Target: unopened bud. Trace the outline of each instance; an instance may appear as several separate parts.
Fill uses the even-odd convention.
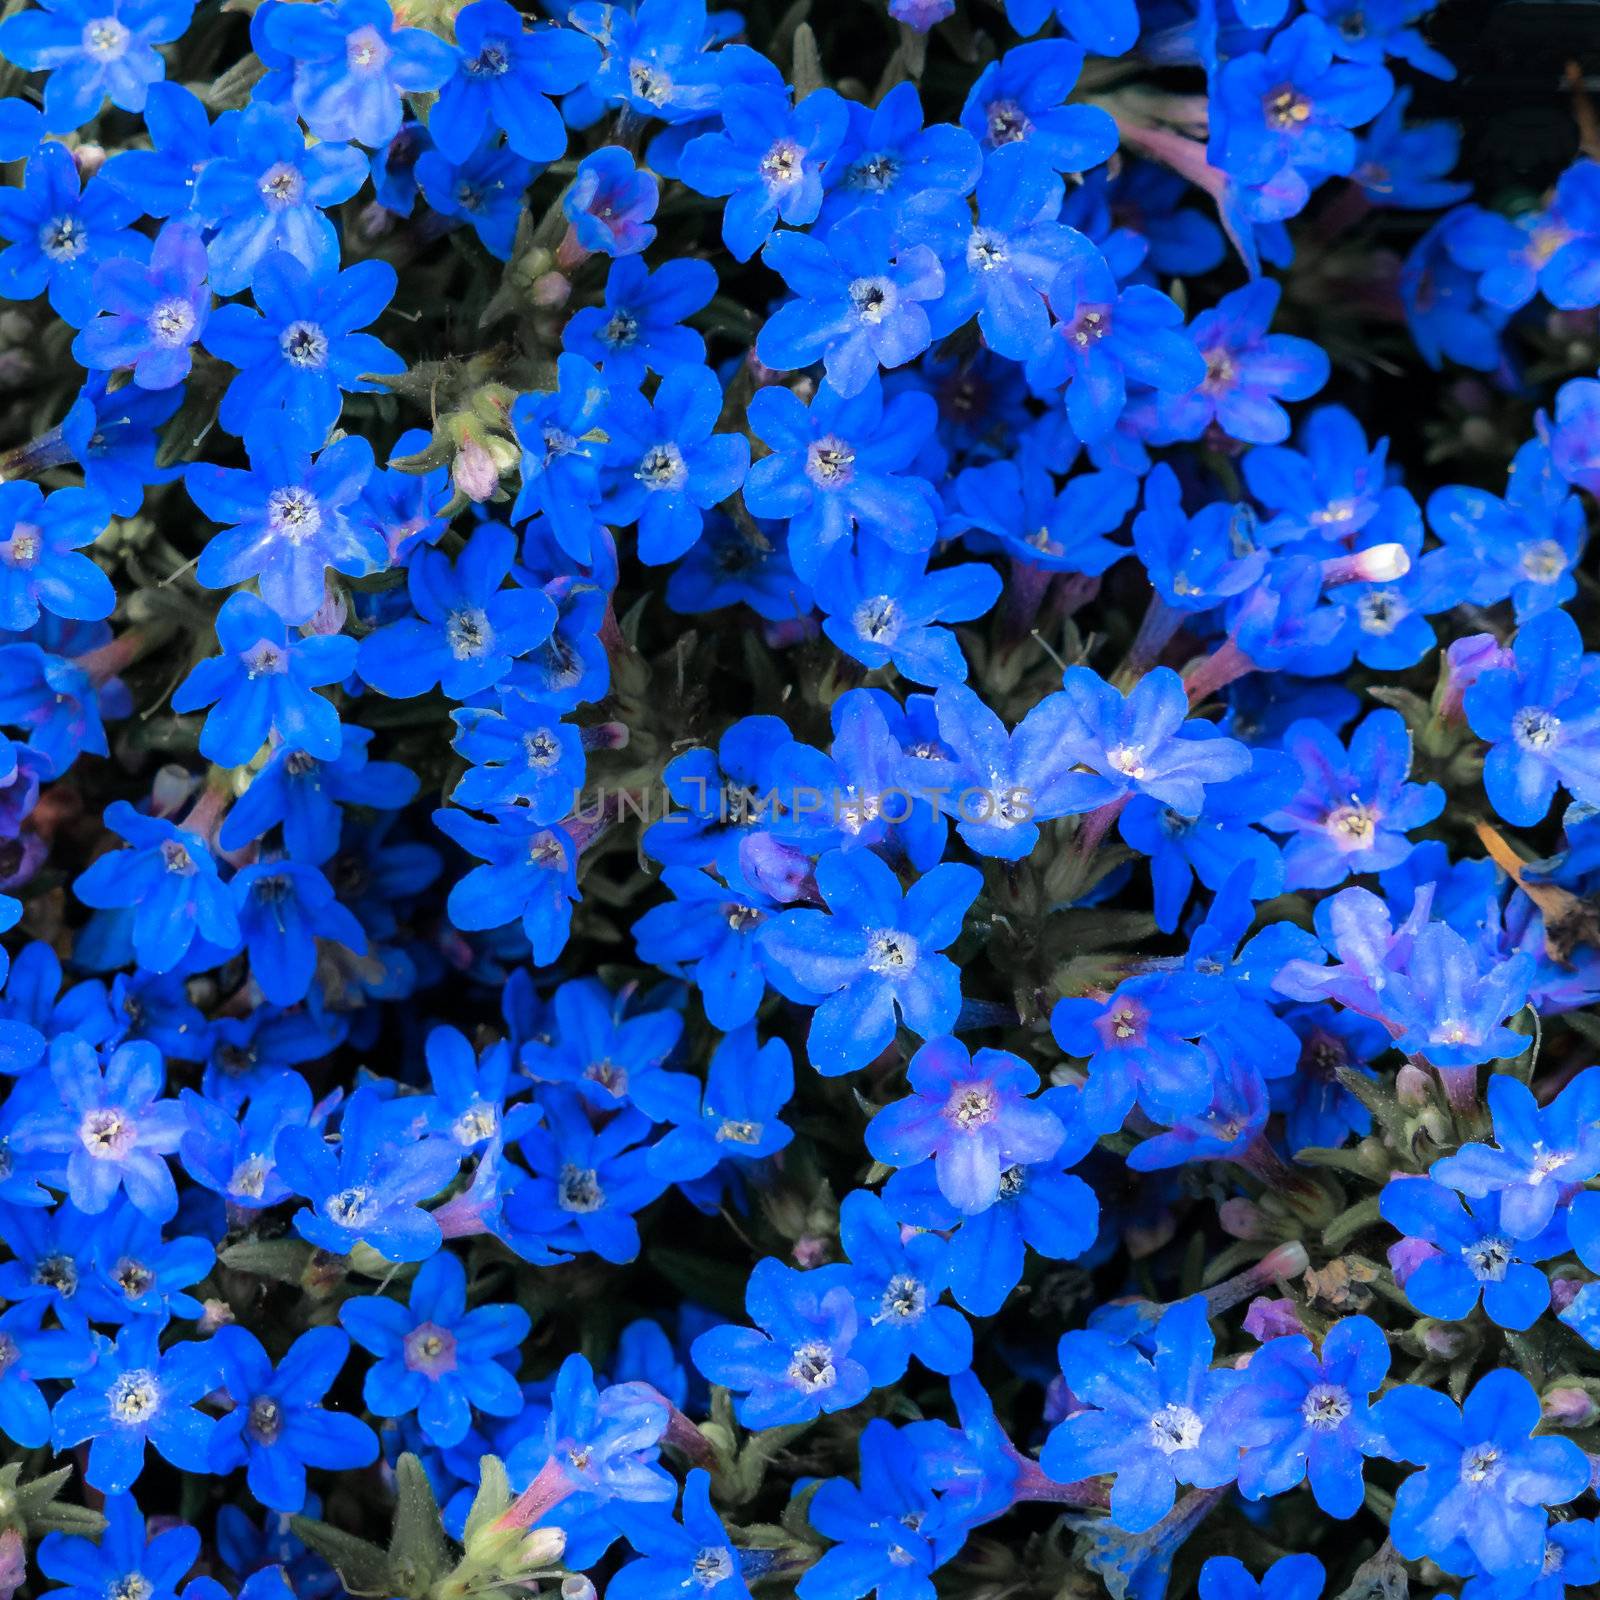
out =
[[[1587,1427],[1600,1416],[1600,1403],[1584,1388],[1572,1386],[1561,1386],[1548,1389],[1541,1398],[1542,1413],[1545,1421],[1562,1428],[1573,1429]]]
[[[1323,583],[1326,588],[1353,582],[1388,583],[1405,576],[1411,568],[1411,558],[1403,546],[1394,542],[1387,542],[1344,556],[1331,559],[1322,564]]]
[[[343,593],[325,588],[323,601],[306,626],[307,634],[322,637],[337,635],[341,632],[348,617],[348,603]]]
[[[470,500],[479,503],[487,501],[499,487],[500,475],[494,458],[480,442],[469,438],[463,442],[457,453],[453,467],[453,479],[455,487]]]
[[[1417,1325],[1415,1336],[1423,1352],[1434,1360],[1452,1361],[1467,1351],[1477,1338],[1463,1325],[1427,1319]]]
[[[1263,1343],[1275,1338],[1304,1333],[1295,1302],[1288,1298],[1274,1299],[1259,1297],[1252,1301],[1243,1320],[1244,1331]]]
[[[86,142],[72,152],[74,162],[82,178],[86,182],[97,174],[103,166],[107,158],[107,151],[97,143]]]
[[[570,279],[559,271],[549,271],[537,278],[531,286],[531,300],[537,308],[554,310],[565,306],[571,295],[572,287]]]
[[[1396,1076],[1395,1087],[1396,1096],[1401,1104],[1411,1107],[1422,1107],[1431,1103],[1433,1095],[1433,1080],[1427,1072],[1410,1062],[1401,1067]]]
[[[1503,647],[1493,634],[1483,633],[1455,640],[1446,650],[1440,681],[1435,693],[1435,706],[1440,720],[1449,723],[1461,720],[1464,694],[1484,672],[1511,663],[1513,659],[1511,652]]]
[[[1245,1197],[1234,1197],[1222,1203],[1219,1209],[1219,1219],[1225,1232],[1236,1239],[1247,1240],[1270,1237],[1271,1229],[1267,1219],[1255,1202]]]
[[[197,1325],[199,1333],[203,1336],[208,1336],[224,1326],[230,1325],[236,1321],[234,1310],[228,1302],[214,1298],[209,1298],[203,1302],[202,1314]]]
[[[596,1600],[596,1587],[588,1576],[581,1574],[572,1574],[563,1579],[560,1588],[561,1600]]]

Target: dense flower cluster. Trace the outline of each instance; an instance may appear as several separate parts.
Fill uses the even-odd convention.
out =
[[[934,0],[708,12],[704,0],[414,0],[28,0],[0,28],[0,685],[0,1589],[104,1600],[471,1600],[556,1588],[569,1600],[1054,1596],[1290,1600],[1445,1592],[1464,1600],[1556,1600],[1600,1582],[1600,910],[1600,658],[1585,547],[1600,458],[1600,135],[1579,92],[1584,151],[1537,196],[1478,193],[1456,177],[1458,130],[1409,107],[1455,69],[1430,39],[1428,0]]]

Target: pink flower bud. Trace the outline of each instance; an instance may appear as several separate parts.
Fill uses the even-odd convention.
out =
[[[456,488],[474,502],[481,503],[488,500],[500,485],[499,469],[489,451],[477,440],[467,439],[457,452],[453,468],[453,480]]]

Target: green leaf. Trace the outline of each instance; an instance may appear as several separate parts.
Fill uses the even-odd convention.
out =
[[[421,1600],[452,1564],[452,1554],[434,1493],[418,1458],[410,1453],[401,1454],[396,1467],[397,1506],[389,1549],[390,1568],[397,1593],[409,1600]]]
[[[338,1574],[346,1589],[353,1595],[389,1596],[395,1592],[389,1555],[380,1547],[321,1521],[297,1515],[290,1518],[291,1529],[307,1546],[328,1561]]]

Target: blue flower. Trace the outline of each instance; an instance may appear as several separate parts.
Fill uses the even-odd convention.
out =
[[[235,904],[241,937],[249,955],[251,976],[267,1001],[284,1007],[299,1003],[311,991],[319,959],[318,940],[329,941],[357,955],[367,954],[367,936],[356,916],[338,900],[332,887],[317,866],[266,856],[239,871],[229,885]]]
[[[692,867],[669,866],[661,873],[661,881],[675,899],[647,911],[631,929],[639,959],[651,965],[692,975],[707,1018],[717,1028],[733,1031],[753,1020],[767,987],[759,930],[777,906],[767,895],[741,881],[731,887]]]
[[[378,1441],[370,1428],[357,1418],[325,1407],[323,1399],[346,1362],[351,1340],[336,1328],[316,1327],[298,1337],[275,1366],[258,1339],[241,1326],[220,1328],[212,1344],[220,1364],[221,1386],[233,1403],[233,1410],[217,1422],[211,1441],[211,1470],[224,1473],[245,1465],[250,1492],[264,1505],[280,1512],[298,1512],[306,1505],[306,1467],[342,1470],[367,1466],[377,1457]]]
[[[936,254],[925,244],[895,245],[885,221],[868,211],[832,226],[824,240],[794,232],[780,232],[765,245],[762,258],[785,282],[795,297],[768,317],[757,337],[757,353],[762,363],[779,370],[796,370],[821,360],[831,385],[844,397],[853,397],[867,387],[878,368],[900,367],[927,349],[933,338],[928,305],[944,293],[945,276]]]
[[[211,293],[206,281],[207,257],[198,232],[183,223],[169,223],[156,238],[147,267],[122,259],[103,264],[95,273],[93,297],[98,316],[86,323],[73,342],[73,354],[86,368],[104,370],[131,368],[133,382],[146,389],[169,389],[187,378],[192,364],[191,346],[204,334],[211,307]]]
[[[704,0],[642,0],[632,14],[608,6],[580,5],[574,20],[603,43],[602,65],[588,86],[602,102],[627,105],[642,118],[658,118],[672,124],[706,116],[715,111],[721,87],[715,61],[704,52],[712,32]]]
[[[428,132],[443,155],[451,161],[465,161],[495,127],[505,132],[510,149],[528,161],[546,163],[559,159],[566,149],[567,131],[550,98],[577,88],[593,76],[601,55],[594,42],[572,29],[539,25],[527,30],[522,16],[505,0],[476,0],[455,14],[454,29],[460,56],[428,114]]]
[[[872,537],[903,553],[920,554],[935,544],[938,524],[938,501],[928,481],[906,470],[914,465],[934,433],[938,411],[930,395],[906,389],[885,404],[881,384],[874,373],[848,398],[830,383],[819,387],[808,406],[790,389],[774,386],[759,390],[748,404],[748,426],[771,451],[750,468],[744,501],[755,516],[787,519],[790,559],[798,576],[814,584],[826,556],[856,533]]]
[[[400,130],[403,94],[437,90],[453,73],[458,53],[451,45],[423,29],[396,26],[387,0],[321,0],[310,13],[276,7],[263,21],[265,43],[293,60],[292,96],[295,107],[317,138],[327,141],[353,139],[372,148],[383,146]]]
[[[258,102],[219,118],[216,131],[217,156],[206,164],[195,187],[195,217],[212,231],[207,243],[212,288],[222,296],[245,289],[260,262],[274,250],[286,251],[313,272],[332,269],[340,259],[338,235],[325,209],[353,196],[368,177],[368,162],[361,152],[334,139],[308,145],[294,117],[275,105]]]
[[[408,1306],[376,1295],[347,1300],[340,1309],[340,1322],[355,1341],[379,1359],[368,1369],[364,1382],[365,1403],[377,1415],[391,1418],[416,1412],[424,1436],[440,1447],[451,1448],[467,1436],[474,1408],[497,1417],[515,1417],[524,1405],[513,1366],[500,1359],[521,1346],[532,1326],[526,1312],[512,1304],[484,1304],[467,1311],[467,1275],[459,1258],[444,1250],[426,1261],[412,1283]]]
[[[408,589],[417,616],[393,622],[368,635],[361,643],[358,668],[363,679],[386,695],[411,699],[439,686],[450,699],[465,700],[500,681],[511,661],[543,643],[553,632],[557,616],[555,604],[540,589],[502,587],[516,557],[516,539],[509,529],[490,524],[480,527],[466,543],[454,565],[442,552],[427,547],[416,551],[409,564]]]
[[[97,311],[94,283],[98,265],[116,258],[137,264],[149,245],[127,227],[140,213],[139,205],[97,176],[82,184],[73,156],[62,143],[47,139],[28,158],[21,185],[0,191],[0,239],[11,241],[0,254],[0,298],[26,301],[48,291],[50,307],[73,327],[82,327]]]
[[[249,788],[232,803],[217,836],[223,850],[239,850],[278,826],[286,852],[294,860],[320,866],[334,856],[339,847],[344,806],[359,806],[378,811],[398,811],[415,798],[421,780],[401,763],[368,760],[368,748],[373,735],[369,728],[344,727],[339,752],[333,759],[320,758],[281,742],[261,769],[254,773]]]
[[[1405,117],[1413,94],[1409,87],[1398,88],[1387,107],[1374,119],[1358,142],[1356,163],[1351,175],[1370,204],[1408,210],[1439,210],[1456,204],[1472,194],[1470,183],[1449,180],[1460,159],[1461,129],[1452,122],[1413,122]]]
[[[441,1239],[438,1223],[419,1204],[442,1191],[459,1170],[461,1149],[451,1140],[412,1134],[410,1109],[402,1102],[385,1102],[374,1087],[359,1088],[347,1101],[340,1120],[338,1145],[329,1144],[320,1128],[284,1127],[277,1140],[278,1171],[295,1192],[312,1202],[293,1216],[296,1230],[312,1244],[340,1256],[363,1243],[391,1262],[423,1261],[438,1250]]]
[[[110,1498],[124,1495],[143,1469],[147,1444],[181,1472],[203,1474],[210,1470],[210,1448],[215,1419],[193,1408],[197,1402],[217,1386],[218,1357],[208,1343],[184,1340],[163,1351],[159,1347],[160,1327],[155,1318],[130,1322],[113,1343],[102,1348],[96,1362],[57,1403],[53,1415],[53,1444],[58,1452],[90,1441],[85,1480]],[[192,1548],[184,1561],[185,1571],[194,1559]]]
[[[157,974],[171,971],[181,963],[196,939],[230,953],[239,943],[239,927],[228,891],[221,883],[211,847],[201,836],[161,818],[143,816],[124,800],[107,806],[103,821],[131,847],[103,855],[76,879],[73,890],[84,903],[100,910],[133,908],[132,944],[142,967]]]
[[[541,511],[548,520],[562,549],[580,563],[591,560],[591,539],[598,522],[602,447],[592,437],[609,410],[609,389],[594,366],[580,356],[568,353],[557,359],[557,390],[519,396],[511,408],[511,421],[523,450],[521,465],[522,485],[512,514],[519,521]]]
[[[1172,1509],[1178,1482],[1209,1489],[1231,1483],[1239,1471],[1240,1433],[1232,1414],[1234,1396],[1246,1380],[1240,1373],[1210,1367],[1215,1348],[1204,1296],[1194,1296],[1167,1308],[1156,1327],[1153,1360],[1095,1330],[1063,1334],[1059,1354],[1065,1382],[1086,1407],[1058,1424],[1046,1439],[1039,1461],[1045,1472],[1059,1483],[1072,1483],[1097,1474],[1115,1474],[1110,1501],[1110,1521],[1121,1530],[1135,1534],[1152,1527]]]
[[[372,447],[364,438],[348,434],[313,456],[308,436],[271,427],[246,441],[251,461],[248,471],[200,463],[188,469],[185,486],[204,514],[227,528],[208,539],[195,573],[206,587],[227,588],[256,577],[262,598],[287,623],[307,623],[325,601],[327,567],[355,577],[382,570],[390,563],[386,541],[356,515],[360,494],[374,468]]]
[[[66,1157],[50,1184],[67,1190],[75,1206],[89,1216],[105,1212],[120,1189],[140,1211],[162,1222],[175,1214],[179,1199],[166,1156],[177,1150],[186,1122],[178,1101],[161,1098],[166,1076],[160,1052],[144,1040],[117,1045],[102,1065],[93,1046],[70,1032],[51,1041],[49,1074],[53,1092],[47,1103],[23,1118],[14,1135],[20,1146]]]
[[[750,454],[748,441],[742,434],[714,432],[724,404],[721,386],[710,372],[701,367],[681,366],[664,377],[652,400],[624,392],[615,394],[607,418],[608,445],[603,512],[607,524],[623,526],[636,523],[639,560],[651,566],[677,559],[700,538],[706,510],[733,495],[744,481]]]
[[[1244,52],[1228,60],[1214,77],[1209,154],[1211,163],[1242,184],[1274,190],[1277,216],[1291,215],[1304,208],[1312,180],[1351,173],[1356,160],[1356,142],[1349,130],[1374,118],[1394,93],[1391,76],[1379,65],[1333,63],[1335,33],[1318,17],[1304,15],[1274,35],[1263,52]]]
[[[1259,1581],[1252,1578],[1242,1562],[1232,1556],[1213,1556],[1203,1564],[1198,1581],[1199,1600],[1319,1600],[1326,1578],[1324,1566],[1314,1555],[1292,1554],[1280,1558],[1265,1571]]]
[[[141,509],[147,485],[167,482],[181,474],[181,467],[157,466],[159,439],[156,429],[171,418],[183,399],[183,388],[151,392],[130,384],[108,391],[105,377],[91,377],[61,423],[62,441],[83,470],[86,488],[103,498],[117,516],[132,516]]]
[[[40,1387],[40,1380],[76,1379],[90,1368],[95,1358],[94,1348],[87,1334],[40,1327],[45,1307],[42,1301],[14,1305],[0,1315],[0,1432],[23,1449],[36,1449],[50,1441],[50,1405]]]
[[[990,153],[1021,142],[1058,173],[1081,174],[1107,160],[1118,147],[1117,128],[1107,113],[1096,106],[1066,104],[1083,68],[1084,50],[1064,41],[1052,39],[1017,46],[985,66],[967,96],[959,121]]]
[[[105,530],[110,512],[105,501],[87,489],[58,489],[46,497],[35,483],[22,481],[0,483],[0,626],[19,633],[38,622],[42,610],[72,620],[95,621],[110,616],[116,605],[116,594],[105,572],[79,548],[93,544]]]
[[[561,825],[536,823],[522,807],[501,811],[489,822],[454,808],[433,813],[434,824],[461,847],[484,861],[451,886],[448,902],[450,919],[462,931],[497,929],[518,921],[531,944],[534,963],[544,965],[554,961],[565,945],[570,925],[572,904],[579,896],[576,878],[578,851],[571,835]]]
[[[1128,554],[1127,547],[1105,537],[1120,530],[1140,491],[1134,474],[1115,469],[1077,473],[1058,490],[1054,476],[1033,453],[1026,452],[1016,461],[998,461],[964,470],[955,481],[955,501],[969,544],[986,549],[988,534],[1017,566],[1098,577]],[[1170,469],[1160,465],[1147,480],[1153,488],[1161,474],[1171,478]],[[1159,581],[1152,560],[1139,548],[1154,581]]]
[[[606,381],[624,389],[642,387],[648,370],[663,376],[680,366],[700,366],[704,361],[705,341],[697,331],[682,325],[684,318],[705,308],[716,292],[716,273],[709,263],[695,258],[670,258],[652,272],[639,255],[614,258],[608,271],[602,305],[581,307],[572,314],[561,331],[563,348],[603,367]]]
[[[651,1129],[651,1118],[635,1108],[622,1109],[603,1121],[591,1117],[589,1102],[573,1090],[555,1089],[540,1096],[545,1124],[526,1133],[518,1145],[530,1171],[505,1201],[506,1241],[527,1259],[545,1263],[588,1251],[616,1264],[631,1261],[639,1255],[640,1237],[634,1213],[654,1201],[667,1187],[668,1179],[657,1175],[649,1149],[640,1145]]]
[[[1435,1247],[1400,1280],[1410,1301],[1425,1315],[1457,1322],[1468,1317],[1481,1296],[1486,1315],[1497,1325],[1521,1332],[1532,1326],[1550,1304],[1550,1280],[1533,1263],[1562,1254],[1568,1248],[1565,1218],[1556,1218],[1537,1235],[1520,1240],[1511,1238],[1501,1222],[1501,1201],[1494,1195],[1467,1201],[1432,1178],[1402,1176],[1391,1179],[1380,1195],[1380,1213],[1410,1241],[1422,1241]]]
[[[989,612],[999,595],[1002,581],[992,568],[980,563],[966,563],[929,572],[923,552],[901,552],[873,537],[861,537],[849,550],[837,549],[816,579],[824,612],[823,631],[841,650],[869,669],[890,666],[910,681],[939,687],[961,683],[967,677],[967,664],[953,631],[936,624],[977,620]]]
[[[1029,383],[1044,391],[1066,387],[1066,416],[1075,434],[1092,445],[1113,431],[1127,404],[1129,378],[1169,395],[1185,395],[1204,379],[1207,367],[1185,327],[1182,311],[1169,296],[1141,284],[1122,289],[1102,253],[1086,236],[1075,234],[1047,294],[1056,319],[1047,343],[1030,356],[1025,367]]]
[[[311,1090],[298,1071],[266,1071],[250,1093],[249,1104],[242,1115],[230,1112],[212,1099],[185,1088],[181,1098],[188,1123],[177,1150],[186,1172],[200,1185],[224,1197],[231,1206],[246,1210],[264,1209],[290,1199],[294,1191],[277,1170],[277,1145],[284,1128],[314,1126]]]
[[[1206,367],[1203,381],[1185,393],[1163,393],[1157,404],[1159,426],[1153,437],[1159,442],[1200,438],[1214,422],[1230,439],[1273,446],[1289,436],[1290,422],[1279,400],[1303,400],[1320,390],[1328,380],[1331,364],[1325,351],[1310,340],[1268,331],[1281,295],[1280,286],[1269,280],[1260,280],[1223,297],[1216,307],[1196,316],[1190,331]]]
[[[1408,1384],[1390,1391],[1374,1409],[1374,1419],[1387,1437],[1390,1455],[1423,1468],[1400,1484],[1391,1521],[1391,1537],[1397,1551],[1408,1560],[1429,1557],[1448,1572],[1467,1573],[1480,1567],[1494,1576],[1537,1577],[1543,1560],[1549,1521],[1546,1506],[1565,1504],[1589,1486],[1589,1462],[1575,1442],[1556,1436],[1529,1437],[1542,1418],[1538,1395],[1520,1373],[1500,1367],[1480,1379],[1458,1410],[1445,1393]]]
[[[252,594],[236,593],[225,602],[215,622],[223,654],[198,662],[171,697],[174,709],[184,713],[212,706],[200,735],[201,753],[226,766],[242,766],[251,759],[274,730],[285,743],[325,761],[337,757],[341,742],[339,719],[333,704],[313,690],[346,679],[355,667],[356,642],[339,634],[291,637],[280,616]]]
[[[950,1375],[969,1368],[973,1351],[972,1327],[958,1311],[937,1302],[949,1281],[949,1243],[929,1231],[906,1238],[880,1197],[863,1189],[848,1194],[840,1207],[840,1243],[850,1264],[850,1284],[862,1326],[853,1350],[878,1388],[901,1380],[913,1355],[932,1372]]]
[[[693,1362],[710,1381],[736,1393],[735,1412],[743,1426],[755,1430],[796,1423],[856,1405],[873,1385],[855,1350],[860,1328],[846,1268],[835,1265],[801,1273],[768,1256],[751,1271],[746,1291],[746,1310],[755,1328],[720,1325],[699,1336],[690,1348]]]
[[[544,705],[519,694],[501,692],[499,710],[479,706],[456,709],[451,715],[458,728],[452,747],[472,764],[450,795],[458,805],[481,808],[526,804],[536,822],[556,821],[569,814],[583,788],[586,769],[584,732]]]
[[[974,139],[963,129],[940,121],[925,129],[923,109],[915,83],[896,83],[874,108],[850,101],[848,133],[825,168],[824,181],[828,191],[821,219],[830,237],[839,221],[854,216],[858,223],[869,219],[893,226],[913,210],[936,215],[951,215],[951,204],[970,193],[981,170],[981,153]],[[888,237],[873,230],[866,237]]]
[[[1015,361],[1028,361],[1049,340],[1051,324],[1046,298],[1060,272],[1075,259],[1082,236],[1059,221],[1064,190],[1061,178],[1025,146],[1009,146],[989,155],[977,187],[978,215],[961,252],[946,261],[946,292],[935,314],[935,333],[953,331],[975,315],[988,348]]]
[[[1268,827],[1291,836],[1284,850],[1288,889],[1333,887],[1352,875],[1388,870],[1404,861],[1413,847],[1406,834],[1438,817],[1445,807],[1445,793],[1436,783],[1416,784],[1406,782],[1411,766],[1411,737],[1399,712],[1385,708],[1369,715],[1351,734],[1347,749],[1324,724],[1308,720],[1295,723],[1284,737],[1284,749],[1299,763],[1303,779],[1297,795],[1265,818]]]
[[[747,261],[767,241],[779,219],[797,228],[815,221],[823,202],[823,170],[839,149],[847,131],[850,105],[830,89],[815,90],[793,109],[787,105],[788,90],[780,85],[730,86],[719,101],[722,130],[700,135],[686,146],[679,160],[679,176],[701,195],[726,196],[721,235],[736,260]]]
[[[1099,55],[1121,56],[1131,48],[1139,35],[1140,21],[1137,4],[1132,0],[1107,0],[1104,4],[1090,0],[1004,0],[1006,14],[1012,25],[1025,35],[1036,33],[1053,17],[1061,22],[1071,37]]]
[[[807,1517],[815,1530],[836,1542],[801,1576],[796,1589],[802,1600],[852,1600],[875,1591],[880,1600],[931,1600],[935,1592],[930,1573],[957,1554],[966,1531],[941,1505],[927,1461],[910,1429],[896,1430],[884,1417],[870,1419],[860,1435],[860,1487],[844,1478],[828,1478],[817,1489],[807,1505]]]
[[[768,922],[762,935],[770,970],[793,986],[794,997],[815,1005],[807,1041],[812,1065],[825,1075],[838,1075],[866,1065],[891,1044],[898,1020],[925,1039],[943,1036],[954,1027],[961,1003],[958,969],[942,952],[959,936],[964,915],[982,886],[976,869],[952,862],[936,866],[904,891],[892,870],[869,851],[827,853],[816,866],[816,884],[832,915],[812,909],[786,911]]]
[[[1486,1097],[1493,1121],[1494,1144],[1470,1142],[1432,1164],[1430,1177],[1474,1200],[1498,1194],[1500,1224],[1516,1239],[1536,1237],[1547,1228],[1567,1185],[1579,1185],[1600,1172],[1600,1067],[1577,1074],[1542,1108],[1527,1085],[1512,1075],[1496,1074],[1490,1077]]]
[[[49,1533],[38,1543],[39,1569],[61,1586],[53,1591],[72,1600],[102,1600],[107,1591],[122,1585],[152,1600],[176,1600],[184,1578],[194,1566],[200,1551],[200,1534],[188,1525],[169,1526],[149,1538],[145,1515],[130,1494],[110,1494],[105,1505],[105,1526],[98,1541],[57,1532]]]
[[[194,8],[191,0],[40,0],[40,8],[13,15],[0,25],[0,53],[18,68],[49,73],[44,92],[44,124],[53,132],[70,132],[97,116],[107,98],[122,111],[143,112],[150,86],[164,77],[165,65],[155,46],[177,40],[188,28]]]
[[[1253,1355],[1234,1405],[1245,1447],[1239,1470],[1239,1488],[1247,1499],[1258,1500],[1284,1493],[1307,1480],[1319,1509],[1331,1516],[1348,1519],[1364,1502],[1364,1458],[1386,1454],[1384,1437],[1372,1422],[1369,1397],[1382,1385],[1390,1364],[1389,1346],[1381,1329],[1368,1317],[1356,1315],[1335,1322],[1322,1341],[1320,1354],[1299,1334],[1272,1338]]]
[[[212,317],[204,339],[208,350],[239,369],[223,399],[218,421],[237,436],[274,425],[284,426],[309,439],[323,438],[339,419],[343,392],[375,392],[380,386],[364,378],[404,370],[401,358],[373,335],[357,331],[376,319],[394,296],[397,280],[393,268],[383,261],[362,261],[339,273],[331,262],[317,272],[283,250],[274,250],[259,262],[250,281],[257,310],[240,304],[223,305]]]
[[[643,251],[654,239],[656,230],[649,220],[655,214],[659,196],[658,182],[650,172],[637,168],[631,154],[620,146],[607,145],[585,157],[561,201],[563,210],[582,249],[611,256],[625,256]]]
[[[999,1196],[1003,1174],[1012,1167],[1047,1161],[1066,1137],[1063,1125],[1046,1104],[1031,1098],[1040,1086],[1036,1071],[1007,1051],[984,1049],[973,1055],[955,1038],[938,1038],[920,1047],[907,1069],[912,1095],[883,1107],[867,1126],[867,1147],[875,1159],[902,1168],[932,1158],[941,1194],[960,1212],[967,1216],[989,1209]]]
[[[681,1600],[686,1593],[698,1600],[749,1600],[750,1591],[741,1571],[741,1552],[732,1543],[711,1502],[709,1473],[699,1467],[688,1472],[684,1482],[681,1523],[653,1506],[638,1506],[628,1520],[628,1541],[640,1557],[621,1568],[611,1580],[606,1593],[615,1600]]]
[[[615,996],[599,979],[573,979],[557,988],[552,1002],[553,1018],[545,1037],[526,1041],[521,1052],[521,1068],[536,1081],[567,1084],[603,1113],[632,1103],[654,1121],[665,1120],[691,1103],[695,1083],[684,1075],[664,1070],[664,1064],[676,1048],[683,1030],[683,1016],[672,1010],[625,1011],[628,996]]]
[[[1525,1005],[1533,971],[1532,957],[1521,951],[1502,961],[1472,946],[1450,926],[1441,922],[1429,922],[1413,940],[1404,969],[1390,973],[1382,1011],[1385,1020],[1401,1029],[1395,1044],[1403,1052],[1418,1052],[1439,1069],[1468,1068],[1489,1060],[1519,1056],[1530,1041],[1501,1024]]]
[[[749,1163],[764,1160],[790,1145],[794,1133],[779,1117],[794,1093],[793,1065],[788,1046],[776,1037],[761,1045],[753,1025],[745,1024],[724,1035],[711,1055],[703,1091],[697,1102],[673,1113],[674,1125],[652,1149],[651,1160],[657,1175],[681,1184],[703,1176],[723,1162]]]
[[[510,260],[525,192],[533,176],[533,165],[493,137],[461,161],[452,163],[437,151],[428,150],[416,159],[416,178],[431,208],[442,217],[464,220],[471,226],[485,249],[502,262]]]

